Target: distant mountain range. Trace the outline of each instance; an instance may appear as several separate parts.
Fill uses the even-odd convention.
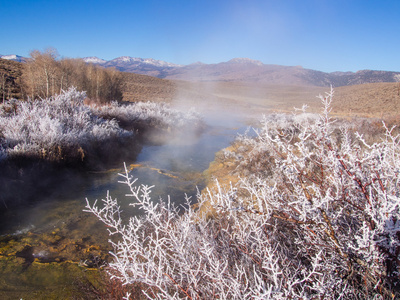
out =
[[[229,61],[215,64],[206,64],[199,62],[188,65],[178,65],[159,60],[138,58],[124,56],[111,60],[107,61],[94,57],[87,57],[82,59],[88,63],[92,63],[107,67],[114,67],[121,71],[148,75],[160,78],[171,79],[195,81],[241,81],[259,83],[322,86],[342,86],[380,82],[396,82],[394,76],[400,72],[365,70],[354,72],[334,72],[328,73],[309,69],[305,69],[300,66],[284,66],[280,65],[264,64],[260,61],[254,60],[247,58],[235,58]]]
[[[199,62],[187,65],[179,65],[163,61],[150,58],[138,58],[126,56],[122,56],[108,61],[95,57],[86,57],[82,59],[86,62],[91,63],[105,67],[114,67],[121,71],[147,75],[160,78],[193,81],[240,81],[258,83],[317,86],[335,86],[333,87],[380,82],[395,82],[395,75],[400,73],[399,72],[368,70],[363,70],[355,72],[334,72],[328,73],[304,68],[300,66],[287,66],[268,64],[264,64],[260,61],[254,60],[247,58],[235,58],[226,62],[211,64],[206,64]],[[24,62],[26,58],[16,55],[0,55],[0,58]]]
[[[126,56],[122,56],[108,61],[95,57],[87,57],[82,59],[86,62],[100,65],[106,67],[114,67],[121,71],[142,74],[156,77],[161,78],[166,78],[169,72],[175,69],[178,69],[183,66],[163,61],[150,58],[145,59]]]

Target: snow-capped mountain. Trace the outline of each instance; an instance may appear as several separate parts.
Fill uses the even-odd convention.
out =
[[[142,64],[146,64],[159,67],[179,67],[182,65],[179,65],[159,60],[157,60],[150,58],[141,58],[125,56],[121,56],[121,57],[116,58],[107,62],[109,64],[138,64],[136,65]]]
[[[82,59],[86,62],[100,65],[106,67],[114,67],[120,71],[131,72],[148,75],[159,77],[165,77],[165,74],[172,69],[183,67],[180,65],[171,63],[163,61],[150,58],[142,58],[126,56],[122,56],[108,61],[95,57],[87,57]]]
[[[82,59],[87,63],[98,64],[103,64],[107,62],[106,60],[98,58],[99,57],[86,57]]]
[[[0,58],[4,59],[11,60],[19,62],[24,62],[28,59],[26,58],[18,55],[12,54],[10,55],[0,55]]]
[[[109,66],[111,65],[115,65],[115,67],[119,67],[124,68],[125,66],[135,64],[135,65],[146,64],[159,67],[179,67],[183,65],[181,65],[175,64],[163,61],[150,58],[143,58],[124,56],[122,56],[108,61],[95,57],[87,57],[83,58],[84,61],[88,63],[100,64]]]

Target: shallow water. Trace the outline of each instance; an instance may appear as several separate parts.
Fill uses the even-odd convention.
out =
[[[79,271],[77,267],[82,261],[86,262],[92,254],[107,259],[107,251],[111,250],[107,241],[108,236],[104,226],[92,215],[83,211],[86,204],[85,197],[92,203],[96,200],[104,198],[109,190],[112,197],[118,199],[126,217],[137,212],[129,204],[130,199],[125,196],[129,191],[127,186],[118,182],[121,178],[117,173],[123,173],[123,161],[118,168],[99,172],[88,172],[84,174],[72,173],[68,176],[60,176],[60,188],[52,188],[50,192],[33,202],[6,210],[0,221],[0,290],[0,298],[25,297],[35,291],[37,297],[52,298],[50,290],[64,288],[68,285],[74,285],[73,276],[78,276]],[[195,199],[197,188],[202,189],[204,185],[203,171],[207,169],[216,152],[228,146],[238,133],[243,133],[247,127],[237,119],[222,122],[220,116],[210,116],[205,120],[207,127],[201,134],[193,134],[185,132],[178,134],[163,144],[145,145],[135,160],[126,162],[131,176],[138,179],[137,184],[155,185],[152,191],[152,198],[155,202],[161,197],[166,199],[168,195],[175,204],[182,204],[186,194]],[[72,262],[63,266],[63,262]],[[46,264],[52,270],[48,272]],[[60,296],[54,295],[54,299]]]

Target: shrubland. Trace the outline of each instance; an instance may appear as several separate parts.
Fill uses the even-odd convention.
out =
[[[109,274],[113,280],[117,279],[127,288],[140,286],[144,295],[149,298],[164,299],[394,299],[400,298],[399,277],[400,230],[400,192],[399,188],[400,158],[400,136],[383,123],[384,133],[378,141],[368,142],[364,136],[345,125],[340,126],[329,115],[333,91],[321,97],[323,109],[319,116],[302,113],[288,117],[264,118],[255,137],[241,136],[235,151],[223,153],[236,163],[236,170],[241,177],[236,184],[223,186],[216,181],[213,187],[198,194],[196,210],[188,197],[184,206],[177,208],[170,199],[157,201],[151,198],[151,186],[137,185],[127,169],[122,180],[129,188],[132,205],[140,207],[142,213],[124,222],[118,202],[108,194],[101,204],[87,202],[86,210],[97,216],[107,227],[112,238],[114,260],[109,266]],[[126,298],[136,298],[134,294],[126,293]]]
[[[185,126],[200,126],[201,121],[198,115],[194,112],[183,113],[171,108],[167,105],[150,103],[135,103],[125,104],[114,102],[107,106],[90,106],[85,104],[86,94],[73,87],[58,95],[44,99],[22,101],[10,100],[0,106],[0,160],[14,160],[20,158],[30,158],[58,162],[73,162],[78,163],[84,161],[94,155],[99,156],[99,159],[116,154],[115,148],[109,146],[123,143],[127,141],[135,141],[139,129],[178,130]]]

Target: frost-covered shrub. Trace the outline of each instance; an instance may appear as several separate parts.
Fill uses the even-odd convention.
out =
[[[135,123],[141,123],[145,126],[153,128],[173,128],[178,129],[187,126],[191,126],[195,127],[200,125],[201,119],[199,114],[192,109],[187,112],[183,112],[173,109],[166,103],[141,102],[126,104],[117,102],[113,102],[109,105],[99,107],[95,110],[97,115],[107,119],[116,119],[124,125]]]
[[[61,94],[47,99],[22,101],[11,100],[0,106],[0,131],[2,139],[0,141],[0,158],[22,156],[27,156],[59,161],[67,159],[80,160],[92,152],[97,152],[106,145],[106,141],[120,141],[134,136],[137,128],[179,128],[186,124],[199,123],[200,118],[192,111],[185,113],[180,112],[158,103],[134,103],[127,105],[122,105],[115,102],[109,106],[97,107],[91,107],[83,103],[87,95],[83,92],[79,92],[73,87]]]
[[[118,236],[114,241],[114,260],[110,265],[110,274],[127,285],[138,283],[150,287],[142,291],[150,298],[167,299],[185,298],[193,299],[399,299],[400,207],[399,175],[400,171],[400,136],[394,136],[388,127],[381,142],[370,145],[358,134],[352,140],[347,129],[343,128],[338,139],[329,112],[333,91],[325,97],[321,97],[324,109],[319,118],[305,118],[282,127],[265,121],[256,138],[241,138],[258,153],[265,152],[274,167],[267,173],[260,172],[242,179],[236,186],[221,187],[217,182],[216,188],[205,191],[198,197],[198,206],[204,209],[197,212],[191,207],[188,198],[183,215],[170,201],[153,201],[150,196],[151,187],[135,185],[127,170],[123,176],[135,203],[143,212],[142,216],[131,217],[127,223],[122,222],[118,202],[108,194],[101,208],[88,202],[86,208],[106,224],[111,235]],[[212,217],[202,211],[211,205],[213,213]]]
[[[130,133],[120,128],[115,120],[106,120],[93,114],[88,106],[84,105],[83,101],[86,96],[84,92],[79,92],[72,88],[67,91],[57,96],[48,99],[23,101],[10,103],[6,103],[1,111],[0,120],[0,129],[4,137],[4,145],[7,155],[11,157],[22,155],[41,157],[49,156],[53,159],[61,159],[65,154],[69,156],[81,155],[78,150],[84,148],[94,141],[100,141],[112,137],[121,137],[130,135]]]

